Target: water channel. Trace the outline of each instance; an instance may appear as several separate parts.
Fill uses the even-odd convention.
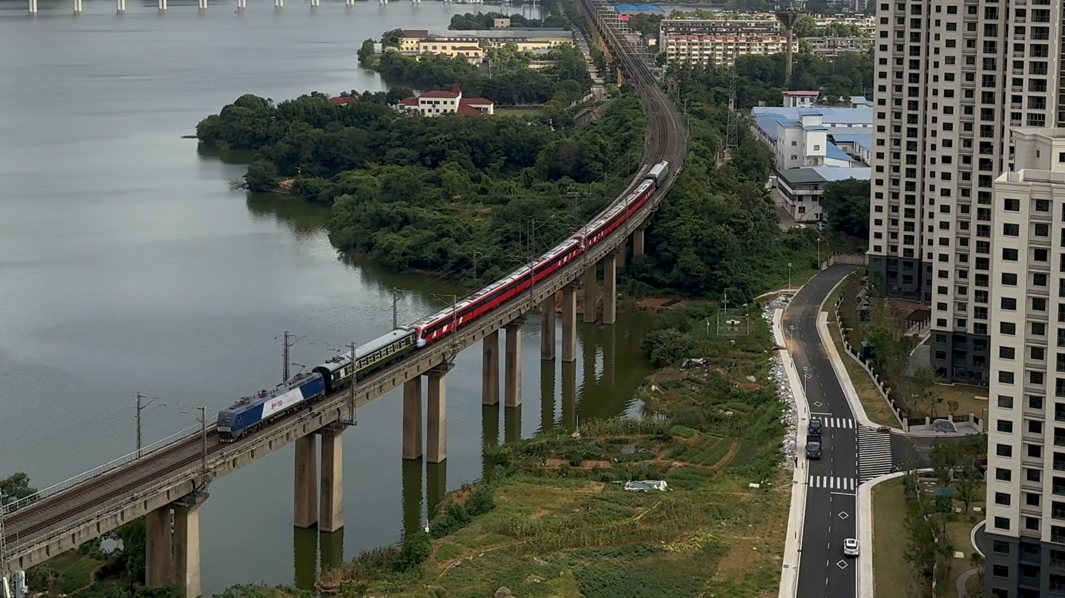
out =
[[[25,470],[39,487],[50,485],[135,449],[135,392],[159,398],[142,411],[146,443],[193,425],[202,404],[210,417],[238,397],[280,381],[282,364],[279,336],[287,329],[300,338],[291,360],[312,367],[349,342],[375,338],[391,328],[391,288],[403,289],[399,321],[408,322],[443,305],[433,296],[454,291],[454,286],[425,276],[392,274],[366,263],[338,259],[324,228],[329,212],[269,195],[249,197],[226,186],[245,170],[183,138],[201,118],[246,92],[282,100],[313,90],[383,89],[377,75],[359,70],[354,56],[363,39],[397,27],[443,31],[451,15],[470,9],[460,4],[360,3],[351,8],[329,0],[317,9],[292,1],[277,13],[268,0],[252,0],[241,14],[233,3],[215,3],[201,14],[192,0],[170,0],[168,12],[157,12],[154,0],[129,1],[127,13],[117,16],[110,0],[86,0],[84,14],[72,15],[69,1],[41,0],[39,15],[30,18],[22,1],[1,0],[0,10],[0,476]],[[562,366],[540,368],[537,319],[528,323],[523,336],[523,405],[518,411],[480,406],[480,351],[466,350],[447,379],[447,466],[423,468],[400,460],[401,395],[392,392],[358,412],[360,425],[344,434],[345,532],[322,539],[322,559],[329,562],[400,538],[404,525],[417,525],[427,507],[422,488],[428,486],[430,500],[482,474],[482,441],[533,435],[538,429],[623,412],[631,405],[635,385],[652,369],[639,354],[639,341],[650,322],[641,316],[622,316],[614,327],[580,325],[575,397],[562,395]],[[292,447],[214,483],[201,516],[204,595],[244,582],[310,584],[316,572],[315,533],[292,529]]]

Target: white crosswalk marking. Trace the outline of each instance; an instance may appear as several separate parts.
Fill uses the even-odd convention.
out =
[[[824,428],[843,429],[854,429],[856,425],[853,419],[822,416],[815,415],[812,417],[816,417],[820,419]]]
[[[845,478],[833,476],[825,476],[811,475],[809,478],[809,486],[816,488],[824,488],[839,491],[854,491],[856,487],[856,481],[852,478]]]
[[[891,472],[892,466],[892,454],[890,442],[890,434],[878,432],[869,428],[858,426],[859,478],[860,482]]]

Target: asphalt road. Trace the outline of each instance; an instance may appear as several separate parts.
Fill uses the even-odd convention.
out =
[[[809,461],[808,488],[799,569],[798,598],[851,598],[856,596],[857,559],[843,556],[843,540],[856,537],[856,489],[859,477],[857,423],[818,336],[816,323],[821,303],[839,281],[855,268],[841,265],[828,268],[809,281],[793,298],[783,317],[784,333],[801,381],[806,387],[811,414],[824,420],[822,459]],[[862,558],[871,558],[871,547],[861,546]],[[799,433],[804,435],[807,430],[800,428]]]

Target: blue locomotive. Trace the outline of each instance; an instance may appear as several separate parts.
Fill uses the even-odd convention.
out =
[[[218,412],[217,429],[220,441],[231,442],[268,424],[343,388],[399,358],[412,349],[416,343],[414,330],[397,329],[367,345],[356,348],[354,359],[351,352],[339,355],[317,367],[309,374],[301,374],[273,388],[243,398],[229,408]]]

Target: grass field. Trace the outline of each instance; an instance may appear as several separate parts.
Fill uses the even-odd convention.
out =
[[[982,430],[987,431],[986,419],[988,404],[988,389],[979,387],[959,384],[951,386],[938,384],[933,387],[934,394],[942,401],[936,403],[937,416],[949,416],[948,401],[957,401],[959,406],[955,414],[960,415],[972,414],[981,418]]]
[[[841,360],[842,360],[860,401],[867,415],[871,421],[877,424],[896,428],[900,425],[890,406],[883,397],[869,373],[857,363],[846,353],[842,343],[833,310],[829,309],[828,324],[829,331]]]
[[[711,597],[759,598],[777,595],[791,496],[790,472],[781,469],[781,405],[769,380],[769,330],[759,318],[749,337],[710,339],[699,328],[695,333],[708,365],[681,370],[667,367],[653,374],[639,391],[649,410],[663,417],[638,420],[626,418],[582,421],[579,431],[558,430],[494,449],[491,454],[496,473],[490,481],[451,493],[430,524],[433,539],[366,553],[320,579],[320,586],[345,597],[464,598],[491,596],[504,586],[516,597],[604,598]],[[629,492],[623,486],[629,480],[666,480],[668,491]],[[424,556],[415,567],[396,566],[414,553]]]
[[[904,559],[908,541],[904,523],[906,508],[902,478],[897,478],[881,483],[872,489],[873,553],[874,593],[877,598],[908,598],[908,582],[912,577],[912,566]]]

